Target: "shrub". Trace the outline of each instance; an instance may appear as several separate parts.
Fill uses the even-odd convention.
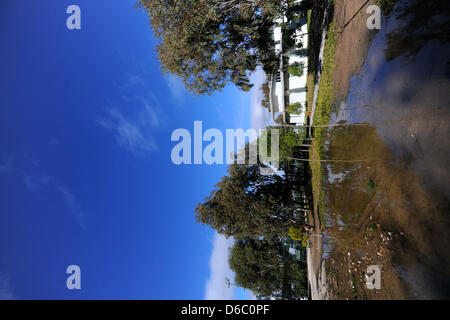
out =
[[[302,236],[302,246],[306,248],[307,246],[308,248],[308,245],[309,237],[307,233],[303,233]]]
[[[292,114],[296,114],[301,113],[303,107],[302,106],[300,102],[296,102],[296,103],[291,104],[287,107],[287,111]]]
[[[296,240],[301,240],[302,234],[302,233],[300,229],[295,227],[290,227],[289,230],[288,235],[291,239]]]
[[[304,63],[302,62],[295,62],[288,67],[288,73],[293,76],[301,77],[304,73]]]

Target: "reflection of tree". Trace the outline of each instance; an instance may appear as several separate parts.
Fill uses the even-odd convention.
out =
[[[405,25],[387,34],[387,48],[385,51],[386,59],[390,61],[400,56],[405,56],[411,58],[419,52],[422,47],[432,40],[437,40],[446,43],[450,43],[450,35],[448,31],[450,28],[450,7],[447,0],[435,0],[431,1],[413,0],[409,3],[394,9],[397,19],[401,19],[407,21]]]

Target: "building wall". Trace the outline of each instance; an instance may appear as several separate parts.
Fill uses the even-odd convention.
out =
[[[302,76],[300,77],[289,75],[289,90],[305,88],[307,84],[307,79],[308,57],[305,55],[299,56],[294,53],[288,54],[289,58],[289,64],[292,64],[296,62],[303,62],[304,66],[304,71]],[[301,125],[305,123],[306,117],[306,92],[288,92],[289,99],[288,100],[290,104],[300,102],[303,108],[302,112],[298,114],[290,114],[290,123]],[[296,39],[296,43],[303,43],[303,48],[307,48],[308,39],[307,30],[307,26],[305,22],[300,29],[296,31],[297,38]]]
[[[295,53],[296,49],[288,51],[289,48],[283,48],[282,39],[282,28],[277,25],[287,21],[286,17],[283,17],[276,20],[273,30],[273,38],[275,42],[275,48],[276,52],[281,53],[286,57],[288,57],[288,65],[297,62],[303,62],[304,66],[304,74],[300,77],[295,77],[287,74],[284,82],[283,83],[283,75],[280,82],[273,81],[271,85],[271,107],[272,116],[276,112],[285,112],[287,107],[287,103],[292,104],[300,101],[304,111],[299,114],[290,114],[290,122],[296,124],[303,125],[305,121],[306,107],[306,92],[293,92],[291,90],[300,89],[300,91],[306,87],[307,81],[307,71],[308,63],[307,50],[304,55],[296,55]],[[302,25],[295,33],[296,37],[295,40],[296,46],[300,43],[302,43],[302,49],[307,49],[308,38],[306,19],[301,20]],[[284,73],[281,70],[281,76]]]

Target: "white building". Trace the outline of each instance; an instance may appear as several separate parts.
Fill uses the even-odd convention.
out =
[[[269,86],[270,90],[270,107],[273,121],[277,114],[282,114],[284,121],[293,124],[302,125],[305,123],[306,103],[307,68],[308,64],[307,51],[308,39],[306,18],[301,19],[296,23],[291,21],[287,21],[287,17],[283,16],[275,21],[273,31],[273,36],[275,44],[275,51],[280,57],[280,70],[276,70],[270,77],[270,82]],[[287,22],[295,25],[296,30],[294,35],[295,43],[294,47],[290,48],[284,48],[282,39],[283,35],[282,23],[286,24]],[[301,77],[293,76],[283,70],[287,69],[286,62],[291,65],[297,62],[303,64],[303,74]],[[301,104],[301,112],[294,114],[287,114],[287,106],[298,102]]]

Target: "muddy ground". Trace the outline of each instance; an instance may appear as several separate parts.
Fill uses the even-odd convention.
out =
[[[403,30],[399,33],[383,30],[387,36],[377,36],[377,31],[367,29],[365,7],[362,14],[355,14],[365,1],[337,0],[334,11],[334,22],[337,33],[333,85],[336,116],[334,122],[370,123],[366,126],[340,127],[328,130],[325,158],[344,161],[323,165],[322,185],[326,195],[326,218],[322,222],[324,226],[324,264],[330,299],[425,299],[450,297],[450,247],[449,156],[450,87],[449,48],[439,35],[440,30],[436,27],[423,37],[419,33],[414,39],[425,39],[418,50],[413,51],[406,45],[402,48],[398,43],[408,44],[408,33]],[[412,4],[405,17],[411,21],[428,14],[427,20],[444,11],[439,7],[417,1],[403,1]],[[381,290],[367,289],[365,273],[369,264],[381,267]],[[394,41],[389,49],[389,35],[395,36]],[[354,16],[353,20],[343,27]]]

